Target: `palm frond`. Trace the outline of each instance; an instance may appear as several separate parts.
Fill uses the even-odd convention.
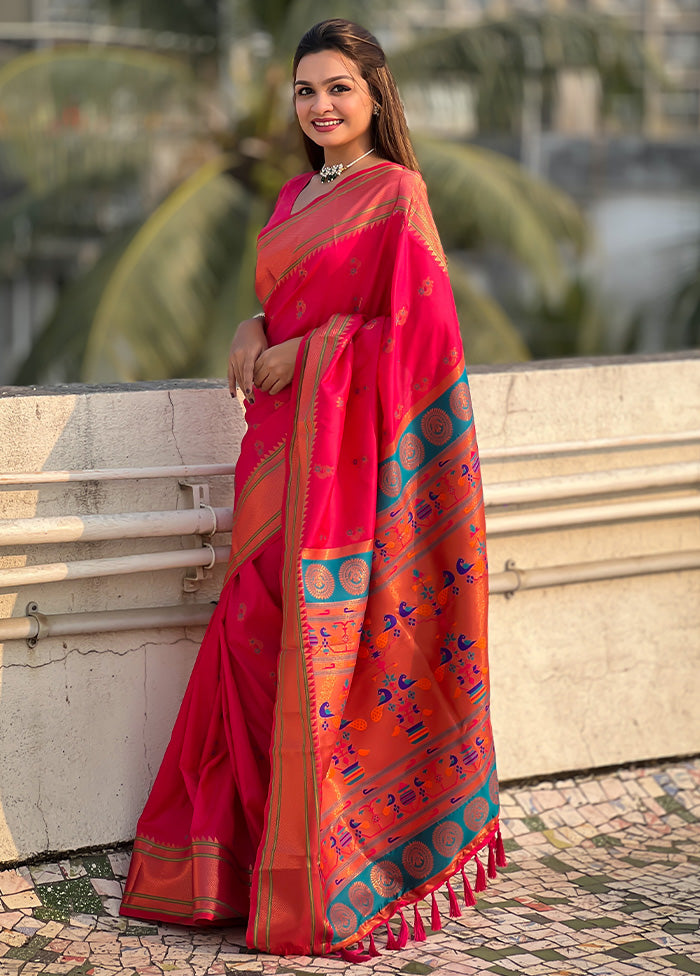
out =
[[[530,80],[538,80],[544,100],[553,98],[557,74],[564,70],[592,70],[600,81],[602,110],[606,113],[619,95],[634,96],[640,103],[644,96],[645,76],[663,77],[662,69],[636,33],[612,16],[594,11],[552,10],[538,13],[515,11],[504,19],[487,19],[463,29],[435,32],[392,54],[391,63],[400,81],[412,84],[434,81],[450,84],[455,77],[470,77],[476,89],[480,129],[514,130],[520,126],[525,84]]]
[[[240,247],[238,260],[223,283],[220,295],[213,309],[207,342],[200,348],[198,358],[192,365],[192,375],[211,377],[225,376],[230,344],[235,329],[239,322],[260,311],[254,287],[257,253],[257,235],[269,215],[270,208],[267,200],[257,197],[252,199],[247,222],[238,226]]]
[[[240,228],[247,220],[250,204],[248,192],[226,173],[232,161],[228,156],[208,162],[163,202],[137,233],[117,265],[105,289],[95,315],[85,355],[84,378],[95,381],[156,379],[181,375],[197,357],[209,331],[211,311],[231,270],[239,259],[243,244]]]
[[[85,349],[95,313],[108,282],[136,230],[134,227],[122,231],[113,237],[93,266],[78,277],[66,287],[40,333],[34,342],[26,359],[17,372],[13,382],[18,385],[49,384],[56,382],[80,382],[83,378],[82,366]]]
[[[644,69],[652,64],[643,44],[623,22],[605,13],[572,11],[517,12],[499,20],[488,19],[460,30],[444,30],[427,36],[391,56],[392,66],[399,76],[412,79],[450,77],[457,72],[486,77],[501,72],[517,72],[520,76],[563,69],[594,68],[604,82],[618,90],[632,91],[640,89]]]
[[[586,236],[584,219],[573,202],[563,193],[537,181],[514,163],[495,153],[480,147],[430,141],[421,137],[414,142],[429,191],[431,205],[445,248],[450,249],[496,245],[531,271],[544,294],[553,299],[559,294],[566,280],[559,245],[568,244],[581,248]]]
[[[472,278],[455,257],[450,259],[450,277],[458,313],[467,364],[484,364],[523,361],[530,360],[530,353],[517,329],[494,300],[474,286]]]

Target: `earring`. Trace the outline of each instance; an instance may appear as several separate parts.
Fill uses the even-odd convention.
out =
[[[373,114],[375,117],[379,115],[380,111],[379,105],[375,103],[373,109]]]

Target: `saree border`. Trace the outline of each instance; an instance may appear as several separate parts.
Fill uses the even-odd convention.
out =
[[[266,830],[258,852],[254,871],[259,883],[253,887],[248,933],[249,942],[270,952],[274,885],[273,873],[282,829],[281,816],[283,794],[303,797],[303,835],[305,840],[309,905],[310,948],[314,953],[324,954],[333,938],[325,916],[321,874],[312,868],[318,864],[319,834],[320,771],[313,724],[314,706],[304,636],[306,623],[302,574],[302,541],[305,528],[311,457],[315,440],[316,400],[322,377],[335,356],[355,315],[335,316],[326,329],[313,332],[302,346],[300,379],[297,387],[294,417],[289,444],[289,472],[285,520],[285,555],[283,580],[284,614],[271,758],[271,772],[266,813]],[[297,703],[296,709],[285,714],[286,698]],[[294,761],[285,762],[282,753],[288,750],[295,752]],[[285,817],[284,830],[290,827],[290,819]]]

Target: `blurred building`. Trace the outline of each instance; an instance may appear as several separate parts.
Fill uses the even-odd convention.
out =
[[[646,72],[644,118],[630,117],[621,103],[619,115],[622,128],[627,117],[631,127],[640,128],[648,136],[654,138],[700,132],[700,0],[434,0],[429,4],[416,0],[401,5],[401,14],[391,24],[391,33],[400,43],[408,40],[413,32],[438,27],[457,28],[476,23],[485,16],[502,17],[514,10],[527,11],[564,10],[596,11],[617,16],[643,41],[666,75],[666,85],[661,85],[652,71]],[[594,134],[600,127],[597,88],[593,79],[580,72],[566,72],[559,78],[559,98],[552,120],[552,129],[573,134]]]

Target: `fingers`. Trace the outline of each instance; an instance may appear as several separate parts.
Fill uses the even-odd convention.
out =
[[[236,397],[238,388],[243,389],[243,384],[241,380],[241,372],[235,357],[231,356],[228,366],[228,377],[230,393],[232,397]]]
[[[256,363],[259,358],[258,354],[254,355],[249,352],[244,358],[241,373],[241,385],[247,399],[253,403],[253,395],[254,375]]]

